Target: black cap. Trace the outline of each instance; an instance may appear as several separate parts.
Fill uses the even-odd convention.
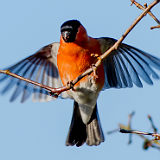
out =
[[[78,31],[78,29],[81,24],[78,20],[70,20],[65,22],[64,22],[61,27],[61,33],[63,38],[65,42],[74,42],[76,37],[76,35]]]

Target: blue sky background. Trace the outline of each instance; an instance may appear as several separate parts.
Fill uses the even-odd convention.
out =
[[[99,159],[141,159],[150,160],[151,158],[155,160],[159,159],[160,152],[155,149],[150,149],[147,151],[142,151],[142,140],[134,135],[133,142],[130,146],[127,145],[128,139],[127,135],[116,133],[112,135],[106,135],[107,131],[117,128],[118,123],[127,123],[127,116],[133,109],[136,113],[132,124],[135,129],[147,131],[151,131],[151,126],[147,119],[148,114],[152,115],[156,124],[160,129],[160,81],[156,81],[153,86],[144,84],[144,88],[140,89],[135,87],[131,89],[111,89],[101,93],[98,102],[100,116],[104,132],[106,136],[106,141],[98,147],[89,147],[85,145],[79,148],[75,147],[65,147],[65,141],[72,115],[72,100],[58,100],[46,103],[33,103],[30,98],[26,103],[22,104],[18,100],[13,103],[9,102],[10,93],[4,96],[0,96],[0,160],[49,160],[58,159],[81,160],[90,159],[94,160]],[[60,25],[65,21],[71,19],[76,19],[80,20],[87,30],[89,35],[94,37],[109,36],[107,37],[119,38],[134,20],[141,12],[135,6],[131,7],[129,0],[117,1],[101,0],[97,1],[89,0],[82,0],[78,1],[72,0],[29,0],[25,1],[21,0],[7,1],[1,1],[0,10],[0,68],[3,68],[20,60],[32,54],[43,46],[55,41],[59,41],[60,33]],[[135,46],[148,52],[160,57],[160,30],[149,30],[150,26],[157,24],[147,15],[136,27],[129,36],[125,39],[125,43]],[[158,5],[153,10],[160,19],[159,9],[160,11],[160,5]],[[138,1],[143,4],[150,1]],[[0,88],[2,87],[0,83]]]

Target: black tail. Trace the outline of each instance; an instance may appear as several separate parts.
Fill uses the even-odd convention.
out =
[[[94,145],[98,145],[102,142],[104,141],[104,137],[103,132],[101,128],[101,126],[98,115],[97,106],[97,104],[95,107],[90,120],[87,125],[83,123],[80,113],[78,103],[74,101],[74,109],[71,123],[68,135],[66,142],[67,147],[68,146],[72,146],[75,145],[78,147],[82,145],[86,142],[87,144],[91,146]]]

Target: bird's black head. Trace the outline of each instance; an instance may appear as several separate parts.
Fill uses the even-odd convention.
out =
[[[78,29],[81,24],[78,20],[70,20],[65,22],[64,22],[61,27],[61,33],[62,37],[65,42],[74,42],[76,38],[76,35],[78,31]]]

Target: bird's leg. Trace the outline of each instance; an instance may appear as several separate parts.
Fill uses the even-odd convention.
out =
[[[97,72],[96,74],[97,66],[94,64],[92,64],[91,67],[93,71],[93,78],[95,81],[98,77]],[[91,53],[91,56],[96,58],[101,61],[102,60],[100,56],[96,53]]]
[[[98,78],[97,71],[96,73],[97,70],[97,66],[96,68],[95,64],[92,64],[91,67],[93,71],[93,80],[96,80]]]
[[[55,98],[58,98],[59,94],[58,93],[50,92],[49,91],[49,95]]]
[[[72,80],[67,82],[67,87],[68,87],[74,91],[75,91],[73,81]]]

